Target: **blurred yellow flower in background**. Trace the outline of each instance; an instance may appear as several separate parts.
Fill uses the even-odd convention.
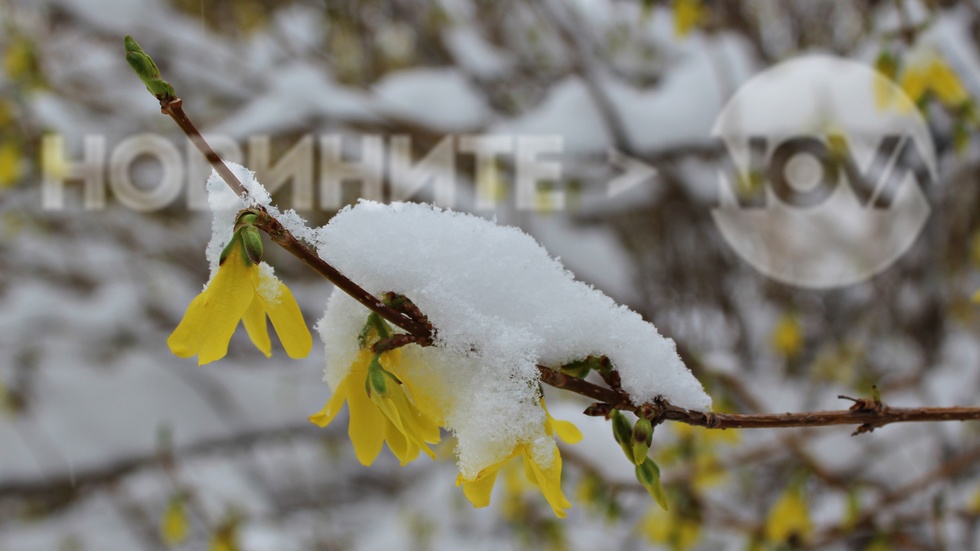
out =
[[[773,505],[769,512],[764,528],[766,537],[770,542],[806,541],[813,532],[813,526],[806,501],[802,495],[802,489],[796,485],[791,485]]]
[[[877,79],[874,84],[876,105],[881,109],[895,108],[904,111],[909,106],[901,100],[900,90],[915,104],[920,106],[929,96],[934,97],[945,106],[952,109],[959,109],[971,103],[970,96],[959,77],[943,56],[936,50],[919,50],[908,55],[901,66],[896,59],[889,54],[883,53],[876,62],[876,68],[886,79]]]

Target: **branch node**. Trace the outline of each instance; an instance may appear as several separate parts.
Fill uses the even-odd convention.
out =
[[[613,408],[610,404],[601,402],[594,402],[585,409],[583,413],[584,415],[596,417],[606,417],[609,415]]]
[[[720,420],[717,415],[713,412],[705,412],[705,427],[711,429],[718,428],[721,424]]]
[[[386,352],[411,344],[415,344],[419,343],[420,339],[413,335],[403,333],[399,333],[388,338],[380,339],[373,345],[372,349],[375,354],[378,354]]]

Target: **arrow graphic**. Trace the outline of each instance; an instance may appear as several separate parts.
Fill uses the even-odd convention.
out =
[[[608,181],[607,188],[607,197],[611,198],[626,192],[636,187],[657,174],[657,170],[643,162],[628,156],[614,148],[610,148],[608,154],[608,162],[614,167],[625,172]]]

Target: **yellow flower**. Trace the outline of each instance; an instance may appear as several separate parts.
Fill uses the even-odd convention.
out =
[[[941,102],[950,107],[958,107],[970,99],[961,81],[951,67],[940,59],[932,61],[928,68],[928,77],[931,84],[931,88]]]
[[[241,238],[236,236],[226,250],[219,268],[205,290],[190,303],[182,320],[167,341],[172,353],[182,358],[197,355],[199,366],[226,356],[229,342],[240,319],[252,341],[267,357],[271,355],[271,345],[266,320],[267,314],[288,355],[293,358],[305,357],[311,350],[312,338],[293,295],[286,286],[267,270],[265,265],[256,265],[246,256]]]
[[[651,543],[664,545],[673,551],[686,551],[694,547],[700,539],[701,533],[701,524],[698,519],[685,516],[675,511],[663,511],[658,508],[654,507],[649,509],[640,522],[638,528],[641,534],[647,538]]]
[[[980,514],[980,485],[974,491],[970,499],[967,509],[970,513],[975,514]]]
[[[23,174],[22,158],[20,147],[15,143],[11,141],[0,142],[0,189],[11,187],[19,181]]]
[[[3,56],[3,69],[12,80],[19,80],[27,77],[36,64],[35,56],[32,44],[25,38],[16,38],[10,45],[8,45]]]
[[[440,439],[439,428],[430,415],[422,410],[410,398],[411,384],[402,382],[409,380],[405,373],[400,373],[401,350],[394,350],[376,356],[366,345],[358,354],[348,373],[336,389],[332,397],[320,412],[309,417],[310,421],[324,428],[337,416],[345,400],[350,411],[348,433],[359,461],[365,465],[370,465],[376,458],[385,442],[403,465],[417,458],[420,451],[434,459],[436,454],[426,445],[438,443]]]
[[[920,105],[930,92],[937,100],[946,106],[955,109],[970,103],[970,97],[957,74],[941,55],[935,52],[930,53],[912,57],[899,74],[893,60],[886,70],[879,69],[889,80],[898,80],[901,90],[916,104]],[[879,107],[901,106],[898,95],[885,79],[880,82],[876,81],[876,100]]]
[[[924,67],[910,66],[902,73],[900,85],[904,93],[915,103],[919,103],[929,89],[928,76],[928,70]]]
[[[684,37],[687,35],[705,20],[706,14],[705,9],[700,0],[674,0],[673,4],[674,12],[674,21],[675,35],[678,37]]]
[[[211,538],[209,547],[210,551],[239,551],[238,539],[237,535],[238,527],[238,519],[232,519],[224,522],[216,528]]]
[[[798,318],[791,314],[783,314],[777,322],[771,334],[771,340],[773,348],[781,355],[786,358],[792,358],[798,355],[802,352],[804,345],[804,333],[800,322]]]
[[[813,533],[813,526],[809,513],[808,507],[799,488],[790,488],[775,502],[770,511],[765,524],[765,534],[767,539],[772,542],[786,542],[792,538],[804,541]]]
[[[188,532],[188,524],[186,512],[184,505],[184,500],[182,496],[174,496],[165,510],[161,523],[160,529],[161,537],[168,546],[175,546],[181,543],[187,538]]]
[[[558,447],[552,442],[551,460],[546,459],[541,463],[530,445],[526,443],[518,443],[508,457],[483,469],[473,479],[466,479],[460,474],[457,479],[457,486],[462,485],[464,494],[476,508],[488,506],[496,478],[502,466],[510,460],[520,456],[523,460],[526,479],[540,490],[559,519],[566,516],[564,510],[572,506],[561,491],[561,470],[562,464]],[[546,418],[544,428],[548,436],[555,436],[568,443],[574,444],[582,440],[582,434],[572,422],[556,420],[549,415],[545,407]],[[540,403],[544,409],[543,399]]]

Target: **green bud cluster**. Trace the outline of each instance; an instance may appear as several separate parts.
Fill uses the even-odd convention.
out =
[[[620,410],[613,409],[609,414],[614,436],[627,458],[635,465],[635,472],[637,480],[645,487],[654,499],[664,510],[668,509],[666,494],[660,482],[660,471],[658,466],[648,455],[652,440],[654,429],[652,422],[647,417],[640,417],[633,426]]]

